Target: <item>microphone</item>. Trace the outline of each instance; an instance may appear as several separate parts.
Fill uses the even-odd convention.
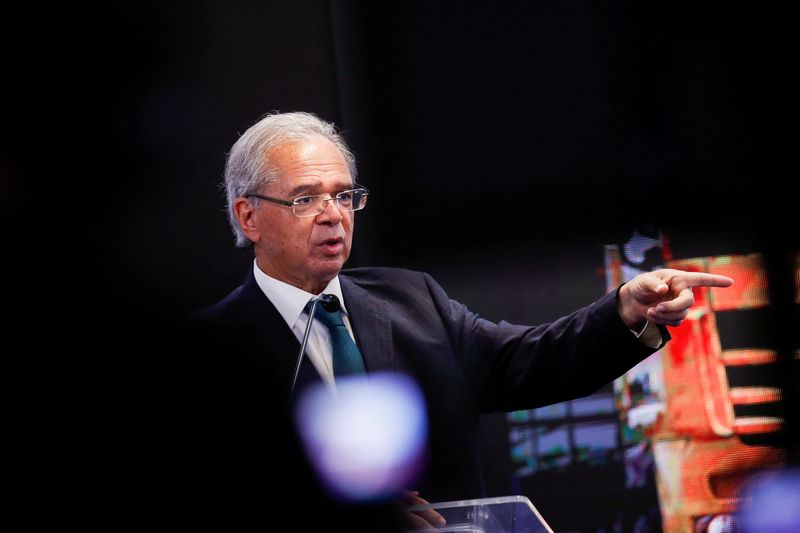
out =
[[[329,312],[333,313],[338,311],[342,308],[339,300],[337,296],[332,294],[325,294],[320,298],[320,302],[324,309]]]
[[[332,294],[323,294],[320,298],[313,300],[309,311],[309,315],[299,353],[297,359],[291,389],[292,394],[295,387],[305,350],[310,334],[312,323],[315,317],[315,311],[318,304],[321,304],[324,310],[332,313],[341,310],[341,305],[337,296]]]

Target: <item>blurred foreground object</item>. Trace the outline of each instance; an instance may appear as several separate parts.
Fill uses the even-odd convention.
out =
[[[427,415],[422,395],[416,384],[408,378],[399,374],[384,373],[338,379],[335,393],[322,384],[304,391],[295,408],[295,420],[309,459],[324,486],[335,496],[343,500],[366,501],[388,498],[414,483],[423,469],[427,432]]]
[[[742,533],[795,533],[800,531],[800,470],[796,469],[782,470],[776,475],[765,474],[754,478],[747,488],[747,498],[740,510],[740,523]]]

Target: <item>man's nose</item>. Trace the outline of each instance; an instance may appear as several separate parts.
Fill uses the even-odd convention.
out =
[[[317,217],[317,223],[326,223],[337,224],[343,219],[343,215],[335,198],[331,198],[326,200],[325,199],[324,209]]]

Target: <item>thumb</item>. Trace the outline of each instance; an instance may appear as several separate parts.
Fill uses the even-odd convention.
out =
[[[668,286],[663,280],[656,276],[652,275],[644,275],[640,281],[640,287],[646,292],[650,292],[659,295],[665,294],[668,290]]]

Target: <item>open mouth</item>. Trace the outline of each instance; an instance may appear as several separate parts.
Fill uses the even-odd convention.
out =
[[[340,253],[343,249],[344,245],[344,240],[341,238],[333,238],[322,241],[320,245],[326,253],[332,254],[336,254]]]

